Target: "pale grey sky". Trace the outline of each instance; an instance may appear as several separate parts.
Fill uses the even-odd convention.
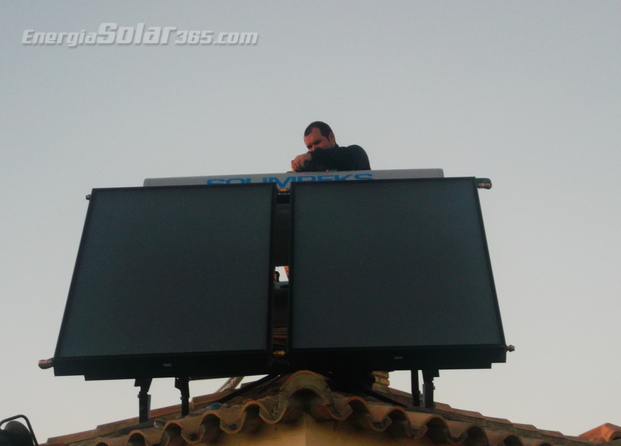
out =
[[[621,119],[621,2],[535,1],[438,2],[432,1],[253,2],[249,1],[121,2],[36,1],[12,2],[0,1],[0,205],[0,296],[3,306],[0,396],[0,419],[22,412],[30,418],[39,439],[91,429],[100,424],[137,415],[136,391],[131,381],[85,382],[81,377],[54,377],[52,371],[39,371],[36,361],[53,356],[87,206],[84,196],[94,187],[139,186],[146,177],[285,172],[295,154],[303,153],[302,130],[316,118],[331,123],[340,144],[360,144],[367,150],[374,169],[443,167],[446,176],[483,176],[492,178],[495,188],[480,195],[507,343],[517,346],[506,363],[487,370],[442,372],[436,383],[436,399],[452,406],[576,436],[606,422],[621,424],[618,341],[621,337],[620,235],[621,220],[619,126]],[[66,47],[21,44],[24,29],[42,32],[97,32],[102,22],[221,32],[259,32],[259,42],[252,46],[124,45]],[[171,380],[159,380],[152,386],[153,407],[176,404],[179,398]],[[211,392],[220,383],[206,382],[191,384],[192,395]],[[409,374],[393,373],[392,385],[409,391]]]

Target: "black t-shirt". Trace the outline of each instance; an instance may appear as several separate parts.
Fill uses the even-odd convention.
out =
[[[363,148],[357,145],[353,145],[345,147],[337,146],[327,149],[316,148],[313,152],[310,152],[312,157],[311,161],[306,162],[304,166],[299,172],[316,172],[334,170],[340,171],[361,170],[371,170],[369,160],[367,155]]]

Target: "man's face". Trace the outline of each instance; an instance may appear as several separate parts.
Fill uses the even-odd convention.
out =
[[[334,134],[331,132],[327,137],[323,136],[318,128],[313,128],[311,132],[306,136],[304,138],[304,142],[307,148],[310,152],[317,148],[328,149],[336,146]]]

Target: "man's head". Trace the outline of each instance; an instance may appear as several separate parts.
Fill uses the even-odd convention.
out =
[[[304,142],[309,152],[313,152],[316,148],[328,149],[336,146],[335,137],[330,126],[323,122],[319,121],[316,121],[309,124],[304,133]]]

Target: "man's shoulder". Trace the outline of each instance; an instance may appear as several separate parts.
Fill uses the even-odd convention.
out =
[[[337,146],[337,147],[354,151],[360,151],[364,152],[364,150],[361,146],[354,144],[355,145],[341,146]]]
[[[361,146],[357,145],[350,145],[343,148],[349,154],[348,156],[352,158],[349,168],[351,170],[369,170],[371,169],[367,153]]]

